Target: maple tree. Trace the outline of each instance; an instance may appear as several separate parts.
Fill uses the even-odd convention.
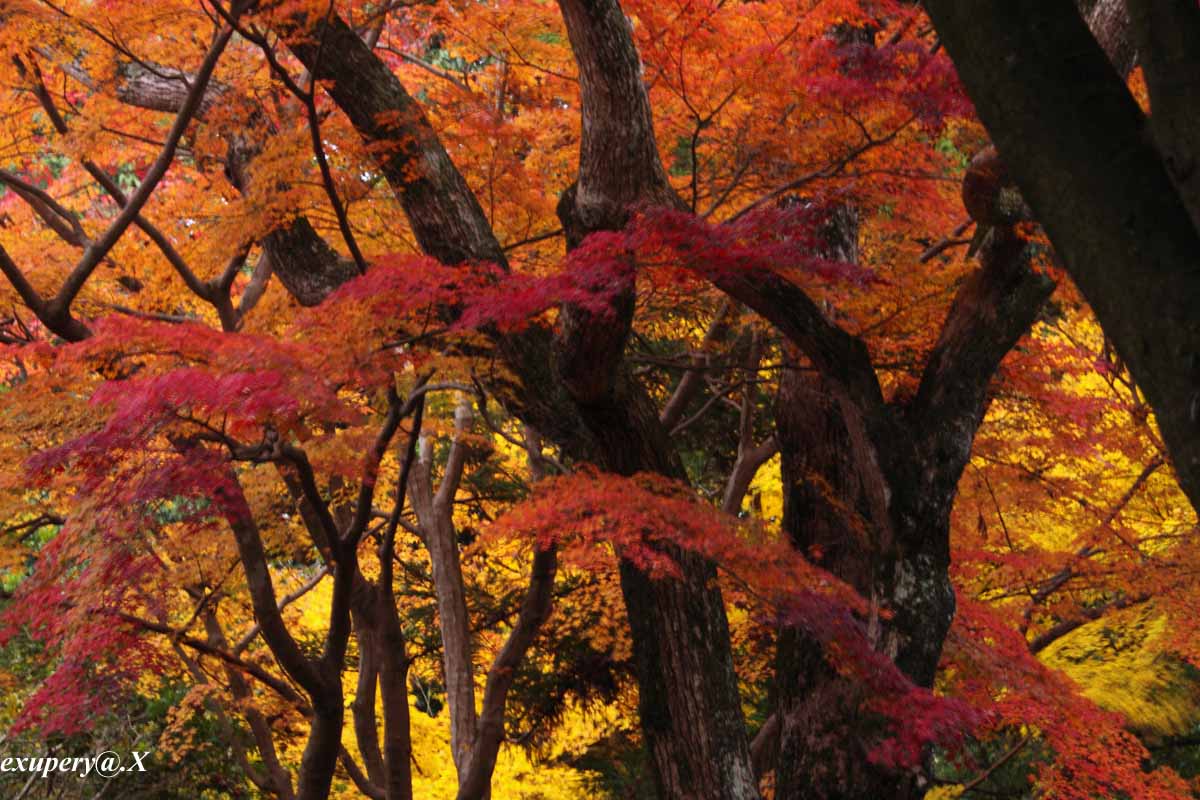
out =
[[[1164,41],[1155,3],[1043,3],[1036,12],[1060,26],[1028,46],[1030,69],[1082,52],[1103,73],[1111,114],[1135,121],[1136,101],[1166,107],[1158,135],[1177,175],[1132,160],[1094,186],[1011,79],[982,74],[1005,37],[1024,41],[1002,12],[986,26],[941,2],[788,0],[780,3],[505,0],[491,3],[1,0],[0,289],[5,403],[0,411],[4,602],[0,671],[10,740],[65,751],[118,742],[158,747],[151,775],[119,791],[233,797],[1186,797],[1193,793],[1188,738],[1200,723],[1186,333],[1170,339],[1192,297],[1183,283],[1125,280],[1131,247],[1163,248],[1154,268],[1181,275],[1187,232],[1159,239],[1086,208],[1125,198],[1141,220],[1187,207],[1189,149],[1174,99],[1164,100],[1190,26]],[[1066,109],[1088,96],[1069,80],[1048,79]],[[957,78],[952,55],[999,148],[993,148]]]
[[[991,20],[962,16],[962,5],[931,2],[930,12],[972,92],[979,111],[1065,261],[1157,413],[1183,487],[1194,505],[1200,493],[1193,473],[1200,465],[1196,452],[1196,332],[1191,310],[1198,287],[1192,272],[1200,219],[1194,165],[1200,134],[1191,115],[1200,31],[1200,10],[1191,3],[1130,2],[1097,4],[1096,15],[1127,24],[1123,38],[1137,46],[1153,114],[1144,114],[1072,3],[1030,4],[1030,16],[1003,14]],[[992,71],[1003,58],[1023,70],[1009,81],[994,81]],[[1035,143],[1030,136],[1047,129],[1056,133]]]

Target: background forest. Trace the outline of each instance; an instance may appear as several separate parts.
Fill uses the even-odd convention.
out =
[[[1196,290],[1200,142],[1183,101],[1200,81],[1200,8],[1151,0],[982,4],[888,0],[271,0],[0,0],[0,756],[70,756],[150,750],[146,771],[110,777],[0,772],[3,798],[696,798],[1186,798],[1200,795],[1200,558]]]

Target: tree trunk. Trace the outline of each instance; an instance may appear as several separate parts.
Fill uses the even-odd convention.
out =
[[[714,565],[703,559],[670,547],[682,574],[679,579],[653,580],[626,560],[620,564],[621,585],[631,626],[643,736],[650,755],[659,796],[673,800],[751,800],[758,797],[733,663],[728,623]],[[665,177],[655,142],[652,117],[630,24],[616,0],[559,0],[579,70],[583,119],[578,182],[561,197],[558,210],[570,249],[592,232],[623,229],[631,206],[638,204],[683,208]],[[631,275],[614,302],[612,316],[599,317],[577,308],[564,307],[556,351],[558,372],[598,445],[603,467],[624,476],[647,470],[685,481],[687,477],[648,397],[621,361],[632,318],[636,288]]]
[[[384,739],[383,752],[386,771],[386,795],[389,800],[412,800],[412,751],[407,681],[409,665],[404,638],[393,597],[378,587],[375,591],[381,619],[380,642],[382,657],[379,678],[384,720]]]
[[[1004,5],[943,0],[926,0],[926,8],[998,150],[1129,370],[1152,406],[1183,489],[1195,508],[1200,508],[1200,317],[1195,310],[1200,307],[1200,236],[1178,188],[1180,167],[1200,151],[1200,142],[1163,141],[1165,152],[1146,134],[1148,122],[1070,0],[1018,0]],[[1149,22],[1158,36],[1179,44],[1195,30],[1197,8],[1179,2],[1173,6],[1185,24],[1173,32]],[[1195,93],[1196,74],[1173,69],[1189,62],[1182,57],[1164,70],[1179,83],[1179,100]],[[1156,123],[1155,136],[1186,134],[1186,124],[1166,130]],[[1173,103],[1158,110],[1170,113]],[[1153,4],[1137,3],[1143,11]]]
[[[301,760],[297,789],[297,800],[325,800],[329,794],[340,748],[343,719],[342,688],[339,673],[323,675],[328,684],[326,691],[312,698],[313,713],[309,735]]]
[[[449,708],[452,755],[461,784],[467,770],[476,729],[475,683],[470,624],[452,504],[462,475],[465,447],[462,437],[469,433],[470,407],[460,403],[455,414],[456,429],[441,486],[436,488],[432,485],[433,443],[428,437],[421,437],[418,462],[409,479],[408,493],[430,558],[442,645],[443,674]]]
[[[859,469],[851,456],[853,445],[839,405],[818,375],[789,368],[781,378],[776,415],[776,432],[780,445],[784,509],[783,526],[794,546],[824,568],[846,581],[872,601],[873,611],[883,605],[896,609],[907,599],[896,596],[898,566],[884,562],[888,555],[880,551]],[[867,757],[884,732],[883,720],[859,708],[866,697],[859,681],[839,675],[827,661],[821,643],[794,625],[781,629],[776,658],[777,699],[776,712],[780,720],[779,747],[776,766],[776,796],[779,800],[888,797],[903,798],[918,796],[912,777],[874,766]],[[869,631],[878,649],[898,645],[900,638],[874,614]],[[940,647],[943,632],[927,637]]]
[[[980,255],[981,268],[959,288],[911,403],[884,405],[866,437],[851,432],[856,409],[828,376],[787,369],[781,379],[775,418],[785,502],[783,527],[798,550],[849,584],[871,602],[866,631],[875,649],[889,657],[916,686],[932,687],[943,644],[954,615],[955,600],[950,578],[950,514],[960,477],[986,409],[988,384],[1005,354],[1028,329],[1054,285],[1030,268],[1030,251],[1012,227],[1023,210],[993,152],[975,160],[964,179],[964,201],[979,225],[992,225]],[[897,771],[872,764],[868,755],[887,733],[884,719],[862,710],[863,689],[829,667],[817,641],[796,627],[781,630],[777,651],[777,712],[780,732],[776,782],[778,800],[801,798],[917,798],[928,788],[927,770]],[[825,232],[827,254],[854,261],[857,233],[852,217],[838,212]]]

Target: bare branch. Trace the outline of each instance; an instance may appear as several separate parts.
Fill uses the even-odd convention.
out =
[[[65,241],[78,247],[86,246],[89,240],[76,214],[65,208],[48,193],[5,170],[0,170],[0,183],[6,184],[30,204],[34,211]]]
[[[71,303],[95,268],[116,243],[144,206],[173,161],[176,148],[194,114],[198,109],[206,87],[219,59],[233,32],[232,27],[226,26],[221,30],[198,70],[190,91],[167,136],[163,149],[148,170],[136,190],[106,231],[87,248],[50,305],[51,313],[66,313]]]
[[[740,508],[743,499],[758,470],[773,456],[780,450],[776,437],[771,436],[757,446],[739,449],[738,457],[727,481],[721,505],[723,511],[730,514],[736,514]]]
[[[479,800],[486,795],[500,745],[504,737],[504,708],[517,668],[544,621],[549,617],[553,599],[553,585],[557,567],[557,551],[555,545],[543,550],[538,550],[534,557],[527,591],[518,619],[488,673],[477,733],[466,773],[460,781],[458,800]]]
[[[394,386],[388,386],[388,411],[377,437],[366,457],[358,496],[352,521],[342,536],[343,546],[347,549],[355,549],[370,519],[379,467],[386,451],[401,422],[404,408]]]
[[[216,489],[214,493],[233,532],[250,594],[255,617],[259,624],[262,635],[272,653],[286,673],[302,687],[314,699],[323,695],[326,684],[312,661],[304,654],[288,629],[280,611],[259,529],[235,476],[230,469],[228,480]]]
[[[719,339],[723,338],[728,331],[727,317],[732,305],[726,298],[718,308],[704,336],[699,353],[691,356],[693,366],[687,369],[659,415],[660,424],[667,429],[673,429],[679,422],[687,406],[702,388],[703,369],[711,362],[710,350]]]
[[[252,662],[242,659],[235,653],[216,647],[205,641],[182,633],[166,625],[125,613],[117,615],[125,621],[147,630],[165,635],[199,652],[213,656],[256,679],[273,690],[285,699],[298,705],[304,705],[302,698],[291,685],[266,671]]]
[[[464,397],[455,408],[455,431],[439,488],[433,499],[435,508],[448,512],[461,482],[467,449],[464,439],[469,433],[472,422],[471,405]]]
[[[1108,602],[1083,608],[1077,617],[1061,621],[1037,636],[1029,642],[1029,652],[1036,655],[1066,635],[1088,623],[1099,619],[1111,611],[1119,610],[1147,602],[1154,596],[1148,592],[1131,596],[1122,596]]]
[[[316,587],[329,572],[329,566],[322,566],[311,578],[299,587],[281,598],[277,606],[280,613],[288,606],[300,599]],[[261,631],[261,624],[255,623],[246,633],[242,635],[232,649],[231,653],[240,654],[251,644]]]

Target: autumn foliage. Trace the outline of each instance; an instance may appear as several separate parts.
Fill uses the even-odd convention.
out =
[[[0,685],[1,753],[153,748],[154,769],[113,788],[123,797],[793,798],[922,797],[1184,798],[1200,792],[1195,512],[1179,489],[1152,411],[1005,173],[920,5],[889,0],[751,2],[571,0],[451,3],[0,0],[0,273]],[[50,781],[47,792],[91,797],[99,786]],[[0,773],[0,793],[17,795],[26,777]]]

